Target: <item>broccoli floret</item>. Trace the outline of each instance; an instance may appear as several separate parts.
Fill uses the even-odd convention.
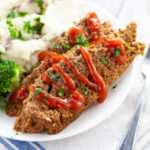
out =
[[[0,58],[0,94],[2,93],[11,92],[17,87],[19,86],[22,73],[23,70],[21,66],[19,66],[13,61],[7,60],[3,60],[5,59]]]

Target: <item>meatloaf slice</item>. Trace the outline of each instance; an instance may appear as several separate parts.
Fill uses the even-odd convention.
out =
[[[61,36],[54,39],[50,42],[51,44],[50,46],[52,50],[60,54],[67,52],[67,50],[63,47],[62,43],[69,45],[68,33],[66,32],[64,32]],[[30,84],[34,83],[35,79],[37,79],[42,72],[47,69],[45,63],[46,62],[41,62],[43,63],[39,63],[35,69],[24,79],[21,85],[21,86],[25,86],[27,89]],[[22,101],[19,101],[15,104],[11,104],[9,103],[6,108],[6,114],[11,117],[19,116],[22,110]],[[115,33],[115,31],[113,31],[111,26],[109,22],[104,22],[101,26],[99,33],[100,36],[114,35]],[[84,17],[76,26],[84,30],[85,32],[86,37],[88,40],[89,43],[91,41],[91,37],[88,31],[86,25],[86,21]],[[60,46],[56,47],[56,44]]]
[[[77,111],[70,110],[66,110],[61,108],[57,109],[52,108],[48,108],[48,106],[42,102],[35,99],[34,92],[30,92],[28,97],[23,103],[23,109],[20,115],[16,120],[14,127],[15,130],[24,133],[41,133],[45,131],[49,134],[55,134],[61,131],[73,121],[78,117],[79,117],[81,113],[94,103],[95,103],[98,97],[97,93],[95,91],[91,90],[83,83],[79,80],[75,76],[68,67],[63,60],[58,63],[59,67],[60,66],[74,79],[77,87],[77,90],[83,92],[88,91],[84,105],[81,110]],[[102,75],[107,86],[108,87],[127,69],[137,55],[142,54],[145,48],[144,44],[135,42],[136,30],[136,23],[130,23],[125,30],[119,30],[119,33],[114,32],[110,26],[106,28],[100,29],[106,32],[102,32],[100,30],[100,34],[105,34],[110,38],[119,38],[123,41],[127,56],[126,62],[121,65],[117,64],[113,56],[109,53],[107,48],[103,46],[101,42],[96,45],[92,45],[89,47],[87,49],[90,54],[95,65],[99,73]],[[81,54],[78,49],[74,49],[64,54],[68,59],[74,63],[82,74],[89,78],[90,78],[88,69]],[[34,84],[38,87],[42,88],[46,91],[55,96],[57,95],[54,85],[50,89],[41,79],[41,73],[38,78],[35,80]],[[103,56],[107,62],[108,61],[110,65],[106,65],[100,60]],[[82,86],[86,86],[84,90]],[[53,68],[49,68],[50,71]],[[103,23],[107,26],[108,24]]]

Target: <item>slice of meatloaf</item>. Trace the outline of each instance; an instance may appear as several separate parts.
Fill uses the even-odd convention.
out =
[[[15,122],[14,129],[21,132],[26,133],[42,133],[45,129],[48,134],[55,134],[61,131],[79,116],[85,110],[97,100],[98,96],[96,92],[90,89],[79,80],[76,77],[68,67],[63,60],[58,63],[75,81],[78,91],[84,92],[85,90],[88,91],[84,105],[81,110],[77,111],[67,110],[61,108],[57,109],[52,108],[48,108],[48,106],[42,102],[35,99],[34,92],[31,91],[27,99],[23,103],[23,109],[20,115]],[[89,47],[87,49],[90,54],[95,65],[99,73],[102,75],[107,86],[108,87],[127,69],[137,55],[142,54],[145,48],[144,44],[135,42],[136,32],[136,24],[134,23],[129,24],[125,30],[119,30],[119,33],[114,32],[108,23],[104,23],[102,28],[100,29],[99,34],[106,35],[110,38],[119,38],[123,41],[127,56],[127,59],[125,63],[121,65],[117,64],[113,56],[109,53],[107,48],[103,46],[101,42],[96,45],[92,45]],[[89,78],[90,78],[88,69],[81,54],[78,49],[74,49],[64,54],[68,59],[74,63],[82,74]],[[39,77],[35,80],[34,84],[38,87],[42,88],[46,91],[55,96],[57,96],[57,94],[54,86],[50,87],[41,80],[41,73],[39,73]],[[104,65],[100,58],[104,57],[109,63],[109,65]],[[87,88],[82,89],[83,84]],[[103,32],[100,31],[103,30]],[[51,68],[48,69],[51,70]]]
[[[50,46],[52,50],[60,54],[67,52],[67,51],[62,45],[63,41],[65,44],[69,44],[68,35],[65,31],[62,35],[62,36],[56,38],[51,41],[51,45]],[[34,83],[35,79],[37,79],[41,73],[45,70],[46,70],[46,66],[44,62],[41,62],[43,63],[37,65],[37,67],[33,70],[31,74],[29,75],[23,80],[22,85],[26,87],[27,89],[30,84]],[[22,101],[20,101],[15,104],[11,104],[9,103],[6,108],[6,114],[11,117],[13,117],[17,116],[21,113],[22,109]],[[115,35],[115,32],[112,28],[109,22],[104,22],[101,26],[99,33],[100,36]],[[86,26],[86,22],[85,19],[83,19],[75,26],[77,26],[85,31],[86,38],[88,39],[88,43],[89,42],[91,41],[91,37],[88,31]],[[58,47],[54,46],[57,44],[60,46]],[[131,31],[133,30],[132,28]]]

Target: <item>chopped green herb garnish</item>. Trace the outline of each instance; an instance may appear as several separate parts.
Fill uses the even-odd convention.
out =
[[[53,73],[53,71],[48,71],[47,73],[48,75],[52,75]]]
[[[85,90],[85,86],[81,86],[82,89]]]
[[[116,84],[111,88],[114,89],[117,87],[117,84]]]
[[[6,21],[6,22],[9,26],[13,27],[13,25],[11,21],[9,20]]]
[[[79,49],[82,47],[80,45],[76,45],[76,46],[73,47]]]
[[[41,18],[39,17],[32,19],[37,22],[40,22]]]
[[[42,88],[35,88],[35,96],[36,96],[42,92]]]
[[[16,132],[15,135],[18,135],[18,132]]]
[[[63,42],[62,44],[64,48],[64,49],[69,50],[71,49],[71,47]]]
[[[48,98],[48,94],[43,95],[46,97],[44,98]]]
[[[84,96],[87,96],[88,95],[88,91],[85,91],[84,94]]]
[[[15,18],[16,16],[14,11],[11,11],[7,16],[7,18]]]
[[[115,49],[114,53],[115,51],[115,56],[119,56],[122,51],[119,49]]]
[[[64,96],[64,86],[62,86],[61,85],[60,90],[58,94],[60,96]]]
[[[32,34],[30,33],[35,34],[39,34],[39,36],[42,32],[42,29],[44,25],[45,24],[40,21],[40,17],[36,17],[38,18],[34,18],[34,21],[36,21],[36,25],[32,26],[31,27],[31,22],[30,21],[26,21],[25,20],[23,29],[26,31],[28,32],[26,33]]]
[[[32,27],[36,32],[37,34],[41,34],[42,29],[44,25],[45,24],[41,22],[41,18],[39,17],[35,18],[34,19],[34,20],[37,24],[36,25]]]
[[[56,43],[55,46],[56,49],[59,49],[60,47],[60,45]]]
[[[17,10],[18,15],[19,17],[23,17],[27,15],[29,13],[25,12],[24,12]]]
[[[77,62],[75,62],[75,65],[78,66],[80,64]]]
[[[81,34],[80,34],[76,36],[77,41],[76,39],[75,43],[83,46],[86,47],[90,46],[90,45],[87,40],[86,37]]]
[[[58,73],[54,73],[56,74],[51,74],[50,77],[51,81],[52,80],[56,78],[58,78],[62,76],[62,74]]]
[[[27,32],[27,33],[31,33],[31,30],[30,21],[26,21],[25,20],[23,29],[28,31]]]
[[[44,8],[43,9],[43,4],[42,0],[34,0],[35,4],[36,2],[37,4],[40,9],[41,14],[43,14]]]
[[[14,39],[24,40],[22,36],[22,35],[21,31],[16,29],[16,28],[13,29],[9,27],[8,29],[11,37]]]
[[[105,65],[109,65],[109,62],[106,61],[104,57],[102,57],[101,60]]]
[[[59,81],[58,82],[58,85],[60,85],[62,81],[60,78],[55,80]]]

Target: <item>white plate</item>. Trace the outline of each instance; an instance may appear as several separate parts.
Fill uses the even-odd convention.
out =
[[[13,131],[13,127],[15,119],[16,118],[11,118],[7,117],[4,113],[0,112],[0,136],[6,137],[9,138],[13,137],[13,139],[28,141],[51,141],[55,140],[62,139],[76,135],[89,129],[95,126],[103,121],[113,113],[120,105],[122,103],[129,92],[132,84],[133,76],[133,65],[114,83],[119,83],[116,89],[114,90],[110,87],[108,92],[108,96],[104,103],[100,104],[96,104],[91,107],[87,110],[75,121],[60,133],[55,135],[39,134],[23,134],[19,133],[18,135],[15,135],[15,131]],[[82,1],[80,1],[78,5],[79,11],[80,11],[82,16],[81,17],[85,16],[87,12],[93,11],[97,13],[99,16],[102,23],[105,19],[105,21],[109,21],[113,26],[114,29],[118,29],[121,26],[116,19],[104,10],[101,8],[94,5],[93,4]]]

